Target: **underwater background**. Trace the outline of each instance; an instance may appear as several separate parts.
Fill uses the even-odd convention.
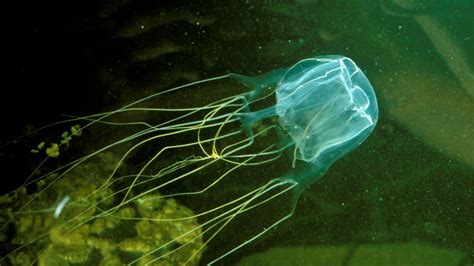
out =
[[[5,143],[34,129],[61,119],[62,114],[80,116],[112,109],[160,90],[230,72],[255,76],[280,67],[287,67],[302,59],[320,55],[342,54],[353,59],[370,80],[377,94],[380,112],[378,124],[370,137],[357,149],[334,164],[323,178],[304,191],[292,218],[224,260],[225,265],[472,265],[474,258],[474,66],[474,2],[458,0],[433,2],[400,0],[365,1],[111,1],[90,4],[76,1],[52,3],[9,3],[10,16],[3,18],[6,26],[5,75],[1,112],[3,122],[1,142]],[[30,153],[31,143],[17,142],[1,147],[2,195],[22,184],[35,165]],[[100,138],[85,136],[69,147],[68,154],[89,149]],[[184,96],[176,96],[175,101],[197,101],[210,96],[204,90]],[[216,246],[210,243],[202,258],[215,257]],[[9,236],[2,234],[2,255],[8,252]],[[262,169],[245,175],[263,176],[273,169]],[[265,220],[267,214],[263,212],[251,225]],[[56,138],[62,130],[43,133]],[[239,233],[237,226],[228,236]]]

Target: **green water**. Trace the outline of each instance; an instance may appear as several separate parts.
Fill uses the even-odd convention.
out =
[[[278,261],[287,265],[360,265],[367,257],[366,265],[469,265],[473,263],[474,233],[474,52],[474,5],[472,1],[453,0],[435,4],[428,1],[385,0],[381,1],[263,1],[256,3],[207,2],[198,4],[166,2],[161,5],[139,3],[135,1],[112,1],[94,11],[92,30],[109,49],[103,57],[99,53],[93,74],[103,90],[96,92],[102,99],[103,110],[108,110],[161,89],[230,72],[248,75],[257,75],[279,67],[287,67],[304,58],[320,55],[339,54],[352,58],[371,81],[379,100],[380,118],[374,132],[359,148],[336,162],[322,178],[303,193],[293,217],[273,230],[219,262],[223,264],[271,265],[271,259],[280,256],[290,259]],[[210,242],[203,255],[203,261],[209,260],[248,238],[246,232],[253,232],[279,216],[274,214],[284,199],[271,207],[238,221],[215,242]],[[220,89],[205,86],[184,91],[170,100],[177,103],[201,102],[225,95],[236,87],[223,85]],[[209,195],[206,202],[182,202],[195,211],[209,205],[216,199],[254,185],[233,179],[215,195]],[[260,183],[289,169],[279,164],[250,170],[242,169],[238,176]],[[78,145],[87,152],[96,149],[100,140],[94,135],[82,139]],[[264,254],[254,260],[248,256],[258,253]],[[296,259],[295,255],[308,257]],[[177,156],[165,158],[171,161]]]
[[[398,3],[367,1],[353,1],[349,3],[322,1],[318,3],[284,4],[269,5],[278,15],[275,19],[285,32],[289,43],[286,47],[278,44],[285,38],[270,39],[264,51],[271,51],[274,60],[281,60],[283,54],[296,58],[310,54],[344,54],[358,62],[371,80],[378,96],[381,118],[374,133],[362,147],[334,165],[322,180],[307,190],[293,220],[275,233],[270,245],[282,246],[355,245],[423,241],[448,249],[463,251],[465,255],[448,263],[440,261],[439,265],[469,264],[469,255],[474,246],[473,206],[474,164],[474,105],[473,82],[474,69],[472,64],[473,56],[474,21],[471,16],[474,6],[471,1],[447,1],[443,4],[421,3],[411,8]],[[386,260],[384,264],[399,265],[395,258]],[[351,265],[351,252],[347,252],[347,265]]]

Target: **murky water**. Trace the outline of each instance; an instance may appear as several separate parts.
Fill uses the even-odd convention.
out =
[[[473,2],[467,1],[448,1],[441,5],[425,1],[414,4],[409,0],[376,1],[307,1],[222,4],[218,2],[202,4],[169,1],[158,5],[129,1],[109,1],[107,5],[75,9],[76,17],[58,16],[64,22],[61,30],[53,31],[52,23],[27,21],[24,28],[51,35],[20,40],[38,40],[51,54],[52,62],[61,62],[75,74],[64,76],[65,71],[56,66],[57,76],[39,68],[47,57],[25,51],[23,68],[12,68],[21,77],[32,81],[20,81],[14,90],[27,91],[37,77],[45,95],[56,95],[51,100],[37,92],[31,94],[35,99],[20,101],[19,92],[8,92],[30,115],[1,112],[11,126],[4,134],[6,140],[60,119],[56,114],[84,115],[112,110],[153,93],[182,84],[232,72],[248,75],[258,75],[279,67],[287,67],[304,58],[321,55],[338,54],[350,57],[359,65],[373,85],[379,101],[380,117],[374,132],[359,148],[335,163],[321,180],[305,190],[292,218],[225,258],[218,263],[235,263],[252,254],[280,247],[282,252],[294,252],[293,247],[317,248],[334,247],[337,252],[323,251],[320,256],[344,256],[346,264],[356,263],[360,251],[370,245],[372,254],[383,259],[386,245],[394,244],[413,252],[412,242],[422,243],[411,256],[422,256],[429,246],[456,253],[447,260],[439,259],[441,265],[472,263],[474,207],[474,82],[474,40]],[[272,167],[245,168],[212,193],[206,193],[199,201],[176,198],[184,213],[198,213],[217,202],[223,202],[290,169],[291,165],[278,164]],[[255,229],[266,226],[277,218],[285,197],[258,213],[236,219],[203,249],[201,264],[212,260],[256,233]],[[2,147],[2,163],[15,180],[27,177],[44,157],[29,153],[43,140],[48,144],[62,140],[61,133],[69,130],[72,123],[47,129]],[[102,125],[83,132],[80,137],[73,137],[68,146],[64,145],[59,157],[48,162],[41,174],[51,171],[75,158],[90,153],[114,139],[118,140],[130,133]],[[242,92],[242,88],[232,83],[219,84],[180,91],[140,107],[171,108],[190,105],[200,106],[213,100]],[[102,245],[86,244],[91,254],[67,254],[68,262],[98,263],[99,257],[116,252],[129,259],[136,258],[123,241],[134,234],[128,231],[123,238],[96,231],[92,236],[118,244],[110,252]],[[26,241],[18,236],[22,222],[10,222],[2,234],[3,257]],[[85,196],[63,188],[59,194],[26,210],[55,210],[65,195]],[[171,194],[181,190],[198,188],[206,175],[215,173],[211,170],[200,173],[199,181],[189,181],[159,192]],[[170,118],[146,113],[116,118],[158,123]],[[4,197],[4,224],[29,200],[23,195],[23,205],[17,206]],[[42,232],[44,241],[67,245],[68,236],[60,241],[53,237],[54,228]],[[125,164],[142,167],[147,154],[133,155]],[[190,154],[169,153],[161,163],[176,162]],[[95,184],[81,182],[72,184],[97,191],[102,181]],[[27,187],[27,195],[33,195],[38,189],[34,183]],[[8,181],[9,192],[23,182]],[[61,48],[50,48],[60,40],[67,40]],[[52,88],[71,87],[60,94]],[[143,216],[143,207],[130,207]],[[130,146],[115,150],[122,155]],[[40,187],[45,187],[52,179],[45,179]],[[48,244],[42,243],[38,250],[48,249]],[[56,60],[64,55],[71,60]],[[109,225],[112,230],[124,225]],[[204,233],[203,242],[211,237]],[[45,86],[51,80],[50,90]],[[182,141],[177,137],[172,143]]]

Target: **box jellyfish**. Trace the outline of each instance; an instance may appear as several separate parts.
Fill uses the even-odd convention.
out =
[[[73,263],[84,264],[112,262],[143,265],[183,264],[196,265],[202,257],[204,263],[213,264],[259,238],[292,216],[302,191],[321,178],[333,163],[359,146],[371,133],[378,119],[377,100],[372,86],[360,68],[350,58],[334,55],[304,59],[289,68],[276,70],[254,77],[232,74],[206,79],[159,92],[109,112],[74,118],[53,125],[76,124],[59,145],[49,147],[48,158],[60,155],[58,149],[68,144],[71,136],[91,134],[103,134],[103,145],[93,143],[87,154],[49,171],[35,171],[29,181],[8,195],[19,199],[9,203],[11,207],[3,228],[13,227],[16,233],[10,253],[6,257],[15,264],[34,263],[44,264],[61,263]],[[273,217],[259,217],[277,200],[284,211],[275,212]],[[35,193],[25,193],[25,187],[29,184],[38,184]],[[203,255],[204,251],[217,246],[219,251]],[[226,230],[234,224],[240,225],[233,233]],[[243,88],[241,92],[233,93],[234,85]],[[255,225],[254,221],[265,221],[264,225]]]

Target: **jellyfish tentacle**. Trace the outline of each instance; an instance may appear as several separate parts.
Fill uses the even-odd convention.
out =
[[[229,74],[221,76],[206,79],[193,82],[179,86],[156,93],[140,99],[113,111],[109,112],[97,119],[98,120],[102,120],[114,114],[119,112],[124,109],[134,106],[138,104],[146,101],[153,98],[176,91],[189,87],[213,81],[224,79],[229,77]],[[90,124],[86,124],[83,128],[82,126],[81,129],[84,129],[88,127],[94,123],[88,123]]]
[[[228,222],[233,219],[238,215],[242,213],[255,208],[285,193],[289,191],[298,186],[298,183],[292,179],[279,178],[273,179],[259,189],[257,193],[251,198],[243,204],[241,208],[235,213],[232,216],[226,223],[219,228],[219,232]],[[284,216],[269,226],[245,241],[220,256],[207,264],[211,265],[221,260],[244,246],[252,242],[260,237],[272,229],[292,216],[295,210],[295,204],[292,204],[289,212]],[[275,194],[254,205],[246,207],[251,203],[258,198],[278,187],[279,186],[286,185],[290,183],[290,186]],[[215,236],[215,233],[211,238]]]
[[[112,209],[106,210],[99,214],[91,216],[91,217],[79,223],[73,227],[69,230],[65,232],[65,236],[70,233],[84,224],[90,221],[99,217],[103,217],[112,214],[114,210],[116,210],[122,206],[140,197],[166,185],[174,182],[182,178],[210,165],[211,162],[194,170],[193,172],[190,172],[186,175],[181,176],[166,183],[154,189],[141,194],[127,201],[113,207]],[[81,216],[83,214],[89,211],[101,202],[106,200],[111,197],[122,192],[126,189],[124,189],[116,192],[95,203],[94,205],[87,208],[82,212],[77,215],[75,219],[74,218],[69,221],[64,223],[59,226],[65,226],[74,222],[74,220]],[[33,240],[12,251],[13,253],[26,246],[42,238],[47,237],[49,233],[43,234]],[[103,190],[107,187],[111,185],[109,181],[103,184],[105,184],[95,191],[93,193]],[[162,149],[181,148],[187,146],[183,144],[183,145],[168,146]],[[224,138],[234,134],[229,132],[229,134],[220,136],[220,137]],[[205,141],[201,140],[200,142],[209,142],[215,139],[210,139]],[[65,171],[70,171],[75,166],[74,164],[71,168]],[[198,143],[196,142],[188,144],[191,145],[195,145]],[[78,162],[77,161],[77,165],[83,162],[82,160]],[[51,182],[48,187],[54,183],[56,182]],[[65,172],[60,175],[62,176],[66,174]],[[205,125],[208,126],[216,126],[214,125]],[[96,154],[92,154],[91,157]],[[140,177],[140,174],[136,175]],[[159,152],[160,154],[163,150]],[[88,158],[87,156],[84,160]]]
[[[104,184],[108,183],[115,174],[118,169],[120,165],[131,152],[146,143],[156,139],[168,136],[174,135],[191,131],[197,130],[198,134],[198,138],[197,142],[190,143],[193,145],[197,144],[200,146],[207,157],[211,157],[211,155],[206,152],[202,146],[202,141],[199,136],[200,136],[200,130],[203,128],[218,126],[224,123],[228,123],[230,120],[227,119],[223,122],[219,122],[212,124],[205,124],[206,118],[200,120],[202,125],[198,125],[183,129],[181,129],[167,133],[156,135],[141,141],[129,149],[122,157]],[[132,189],[136,182],[138,178],[145,170],[149,166],[151,162],[155,161],[163,151],[163,150],[154,155],[141,169],[132,183],[129,188],[122,200],[122,204],[125,201]],[[177,147],[175,148],[184,147],[189,144],[184,145],[177,145],[173,147]],[[228,118],[232,116],[227,116]]]
[[[108,112],[98,113],[88,116],[81,117],[77,117],[66,115],[64,116],[71,118],[56,122],[48,124],[34,130],[28,132],[13,139],[0,144],[0,148],[22,139],[31,135],[39,132],[51,127],[59,125],[73,122],[82,121],[86,118],[95,117],[99,116],[99,118],[92,121],[86,125],[80,128],[81,130],[85,129],[93,124],[102,120],[112,115],[123,111],[133,106],[156,97],[183,89],[189,87],[205,83],[224,79],[229,78],[232,74],[228,74],[220,76],[197,81],[175,87],[153,94],[128,104],[118,109]]]
[[[201,123],[198,127],[197,137],[199,143],[200,142],[201,136],[201,129],[203,128],[207,121],[209,121],[214,118],[215,114],[219,113],[218,112],[229,104],[237,100],[239,100],[239,97],[233,97],[233,98],[229,100],[229,101],[222,104],[213,109],[205,115],[203,119],[202,118]],[[204,154],[206,154],[206,155],[214,158],[215,152],[215,145],[212,145],[213,149],[211,153],[208,153],[204,147],[200,144],[199,145]],[[231,121],[232,115],[229,115],[224,121],[221,125],[222,126]],[[241,107],[235,111],[233,112],[237,112]]]
[[[174,239],[174,241],[184,237],[192,232],[201,228],[211,223],[211,227],[207,228],[197,236],[191,240],[179,247],[153,260],[155,261],[172,253],[180,249],[184,246],[189,244],[195,239],[204,234],[224,221],[227,220],[231,217],[233,212],[236,212],[243,207],[245,207],[244,205],[240,204],[209,220],[205,223],[189,231]],[[224,204],[218,206],[214,208],[191,216],[172,219],[152,219],[155,221],[162,221],[167,222],[191,219],[210,214],[215,212],[228,206],[235,204],[252,195],[258,192],[262,188],[259,188],[245,195]],[[199,191],[190,192],[182,193],[177,193],[169,195],[166,195],[166,197],[174,197],[186,195],[194,195],[202,193],[206,191],[215,185],[228,175],[237,169],[239,169],[244,163],[253,159],[259,155],[255,153],[254,157],[252,157],[247,159],[239,165],[234,166],[234,167],[218,177],[210,184],[203,189]],[[169,242],[145,255],[143,256],[147,256],[158,251],[171,243]],[[273,148],[273,144],[268,147],[261,151],[264,152]],[[133,263],[143,258],[142,257],[131,263]],[[192,259],[192,255],[188,260]],[[193,256],[197,254],[196,252]],[[226,217],[224,216],[229,215]]]
[[[203,235],[215,227],[221,224],[206,242],[202,245],[200,249],[191,256],[188,261],[194,256],[220,233],[221,230],[236,217],[241,214],[257,207],[293,189],[298,184],[287,179],[285,182],[276,182],[276,179],[244,195],[225,204],[225,205],[229,205],[237,203],[247,198],[250,198],[236,206],[210,219],[198,226],[186,232],[172,240],[149,252],[131,263],[132,264],[142,259],[146,256],[148,256],[168,246],[174,241],[178,240],[206,226],[211,225],[199,234]],[[256,199],[262,196],[277,187],[286,184],[290,184],[290,186],[267,198],[266,198],[252,206],[247,206],[250,204]],[[247,244],[265,233],[278,224],[284,221],[282,218],[268,229],[256,236],[255,235],[251,241],[245,242]],[[177,251],[181,247],[179,247],[152,260],[155,261]],[[239,245],[238,247],[213,261],[213,263],[223,258],[244,245]],[[294,210],[292,211],[285,220],[289,218]],[[191,244],[191,241],[189,241],[183,245]],[[222,208],[220,206],[214,210]]]
[[[235,159],[240,158],[250,157],[254,156],[254,153],[249,153],[233,155],[232,154],[238,151],[241,151],[247,148],[251,147],[254,142],[256,137],[261,137],[270,130],[279,128],[275,125],[271,125],[254,134],[252,138],[248,138],[238,142],[232,144],[223,148],[222,151],[223,156],[220,156],[222,160],[232,164],[240,163],[238,161],[230,159],[233,158]],[[277,159],[281,156],[282,152],[293,144],[288,144],[286,145],[274,150],[262,152],[259,152],[258,155],[261,156],[276,154],[275,156],[266,160],[261,161],[253,163],[251,162],[246,163],[243,165],[258,165],[263,163],[270,162]],[[231,152],[225,152],[228,148],[232,148],[235,146],[236,148]],[[245,143],[248,139],[250,142]]]

